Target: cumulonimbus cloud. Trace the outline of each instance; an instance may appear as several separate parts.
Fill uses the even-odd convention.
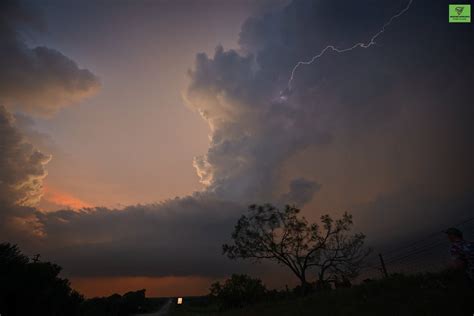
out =
[[[230,199],[277,200],[295,178],[309,177],[311,181],[317,180],[329,169],[339,176],[341,168],[317,155],[337,147],[342,160],[355,165],[343,166],[349,174],[356,168],[367,168],[367,177],[380,177],[373,168],[386,161],[383,172],[393,174],[392,179],[384,181],[398,188],[411,185],[408,180],[402,180],[399,169],[408,174],[415,175],[423,182],[429,169],[436,170],[449,161],[459,160],[459,167],[467,162],[466,157],[472,157],[472,138],[464,136],[472,134],[472,126],[467,123],[465,118],[472,115],[467,86],[473,81],[467,72],[457,73],[457,60],[472,64],[467,52],[472,52],[472,41],[467,40],[470,31],[463,29],[453,33],[437,22],[444,13],[440,8],[425,1],[416,1],[407,13],[389,27],[373,48],[342,54],[328,54],[317,62],[300,69],[295,79],[292,94],[286,99],[279,98],[280,92],[285,89],[293,66],[297,61],[313,55],[328,45],[346,47],[368,38],[395,13],[406,6],[404,0],[388,4],[370,2],[337,4],[330,1],[294,1],[282,9],[272,11],[249,18],[243,25],[239,40],[240,50],[226,50],[219,46],[212,57],[198,53],[194,67],[189,73],[191,83],[187,91],[187,101],[208,123],[211,130],[209,151],[195,160],[194,165],[207,190]],[[303,164],[312,166],[306,174],[297,174],[282,184],[285,166],[301,153],[307,153]],[[424,15],[422,28],[416,25],[421,21],[413,19],[423,7],[429,7],[430,14]],[[388,164],[393,158],[385,155],[394,148],[398,148],[399,161]],[[453,51],[448,47],[461,42],[465,43],[465,49]],[[341,22],[346,14],[352,17],[350,24]],[[437,35],[426,26],[435,25]],[[445,172],[441,178],[454,178]],[[442,186],[444,182],[440,178],[435,185]],[[361,178],[358,185],[363,186],[365,181]],[[461,155],[455,155],[454,151],[462,151]],[[464,189],[468,182],[463,177]],[[426,159],[427,153],[431,153],[430,159]]]
[[[31,240],[42,234],[35,213],[36,209],[34,207],[40,200],[43,194],[43,181],[47,174],[45,167],[51,157],[42,153],[26,140],[25,136],[17,127],[13,116],[2,106],[0,106],[0,239],[7,240]]]
[[[42,153],[26,140],[23,134],[18,130],[14,124],[14,119],[4,106],[0,106],[0,149],[1,153],[0,160],[0,201],[8,205],[35,206],[41,198],[42,194],[42,183],[47,174],[45,167],[51,157]]]
[[[197,56],[195,68],[190,71],[191,83],[187,92],[187,99],[190,106],[197,110],[209,124],[211,131],[210,147],[206,155],[195,158],[194,165],[201,180],[206,186],[206,191],[230,200],[269,201],[276,200],[281,193],[277,190],[279,182],[279,172],[288,158],[311,144],[325,143],[329,140],[328,135],[318,130],[318,126],[303,120],[301,106],[277,101],[274,96],[278,93],[278,86],[273,84],[273,78],[262,70],[253,55],[241,56],[237,51],[231,50],[226,52],[219,45],[212,59],[202,53]]]

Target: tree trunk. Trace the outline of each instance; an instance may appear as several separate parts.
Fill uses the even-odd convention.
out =
[[[309,293],[310,287],[309,283],[307,282],[304,274],[300,277],[301,287],[301,292],[302,296],[306,296]]]
[[[317,290],[323,290],[327,289],[328,285],[325,279],[324,280],[324,276],[326,269],[324,266],[320,271],[317,282],[316,286]]]

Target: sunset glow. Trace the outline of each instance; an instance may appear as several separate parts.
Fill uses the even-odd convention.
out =
[[[92,207],[92,205],[83,201],[76,197],[70,194],[56,189],[49,186],[45,186],[44,189],[44,196],[43,194],[44,203],[51,208],[62,208],[79,209]]]
[[[167,277],[101,277],[87,278],[75,277],[71,278],[72,286],[88,297],[107,296],[117,293],[123,294],[127,292],[143,288],[147,288],[147,295],[151,297],[176,297],[181,295],[190,296],[200,295],[204,289],[208,287],[210,283],[214,282],[219,280],[202,277],[178,277],[171,276]]]

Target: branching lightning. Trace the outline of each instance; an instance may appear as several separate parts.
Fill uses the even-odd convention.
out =
[[[390,18],[375,35],[373,35],[367,43],[361,42],[357,43],[350,47],[342,49],[337,48],[333,45],[329,45],[323,49],[320,53],[314,56],[308,61],[299,61],[292,69],[290,78],[288,82],[287,89],[286,93],[281,94],[286,94],[291,92],[292,86],[292,82],[294,78],[296,71],[301,65],[307,65],[311,64],[324,55],[328,51],[333,51],[337,53],[342,53],[350,51],[360,47],[365,49],[370,47],[376,44],[376,39],[385,32],[386,28],[396,19],[403,15],[411,6],[413,0],[409,0],[407,6],[402,10]]]

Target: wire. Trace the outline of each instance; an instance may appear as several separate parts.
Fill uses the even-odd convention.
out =
[[[449,256],[447,239],[441,234],[445,231],[441,230],[429,234],[422,238],[414,242],[384,252],[384,260],[388,271],[392,272],[402,272],[406,273],[423,272],[433,272],[442,269],[446,265],[446,260]],[[367,258],[368,263],[363,266],[360,271],[365,278],[380,274],[382,270],[378,257],[374,254]],[[474,233],[474,225],[470,225],[466,226],[466,224],[474,224],[474,216],[450,226],[457,227],[461,227],[465,233]],[[446,249],[446,251],[441,252],[442,249]]]

